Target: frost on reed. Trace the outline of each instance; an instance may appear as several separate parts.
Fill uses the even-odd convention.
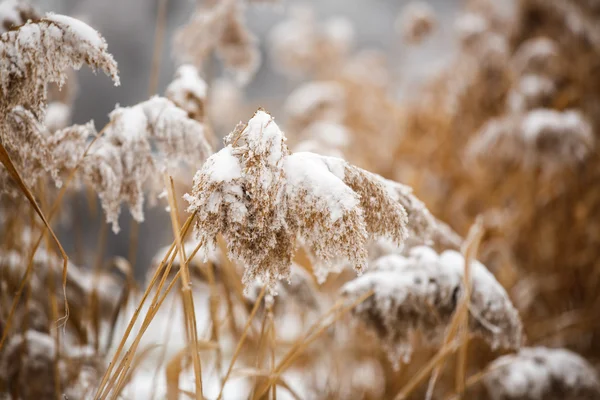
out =
[[[46,399],[55,398],[58,387],[65,398],[81,399],[88,398],[97,382],[104,365],[94,353],[93,348],[89,347],[70,346],[65,349],[57,362],[57,346],[54,338],[44,333],[28,329],[25,333],[13,336],[7,344],[0,357],[0,386],[7,389],[6,393],[17,394],[24,399]]]
[[[270,54],[273,59],[273,65],[277,71],[290,77],[296,78],[312,74],[321,74],[327,72],[337,71],[347,56],[354,41],[354,29],[350,21],[343,17],[333,17],[320,23],[316,19],[313,10],[307,6],[296,6],[291,8],[291,14],[289,18],[278,23],[269,33],[269,46]]]
[[[543,347],[534,347],[532,348],[523,348],[519,353],[504,356],[497,359],[489,366],[489,371],[483,380],[492,400],[568,400],[600,399],[600,383],[596,370],[584,358],[566,349],[554,349]]]
[[[435,28],[436,22],[434,11],[427,1],[413,1],[404,6],[401,13],[398,17],[396,24],[398,30],[402,35],[405,42],[411,44],[418,44],[431,34]]]
[[[376,176],[349,164],[341,159],[325,157],[310,153],[289,153],[285,136],[268,113],[259,109],[246,125],[240,124],[225,140],[226,147],[211,157],[196,175],[192,194],[185,197],[190,204],[188,211],[196,214],[196,233],[206,249],[214,246],[219,232],[226,238],[230,256],[245,265],[243,281],[247,286],[259,277],[272,292],[277,280],[289,277],[292,257],[297,247],[302,244],[314,255],[328,265],[338,258],[349,260],[357,272],[362,272],[366,266],[367,254],[366,245],[369,238],[380,236],[388,237],[400,245],[406,237],[407,216],[403,207],[390,197],[385,187]],[[327,266],[315,272],[322,277],[327,273]]]
[[[107,45],[103,38],[92,28],[73,18],[49,13],[43,18],[4,33],[0,37],[0,90],[2,97],[0,104],[0,139],[27,183],[32,185],[43,172],[50,172],[60,185],[56,172],[62,167],[56,164],[63,155],[56,162],[53,157],[52,139],[41,123],[43,118],[46,104],[46,84],[51,83],[64,84],[68,68],[78,69],[85,63],[94,68],[103,69],[118,85],[117,67],[113,57],[106,51]],[[10,188],[1,188],[5,192]]]
[[[93,29],[82,22],[70,17],[56,14],[48,14],[43,18],[34,22],[29,22],[15,30],[8,31],[0,36],[0,88],[2,95],[0,106],[1,115],[5,116],[14,107],[18,105],[30,110],[38,117],[42,115],[46,99],[46,84],[51,82],[64,83],[67,67],[78,69],[85,63],[95,69],[100,68],[118,84],[117,66],[112,56],[108,53],[105,40]]]
[[[179,67],[176,72],[174,80],[170,83],[165,92],[165,96],[181,109],[185,110],[188,114],[189,118],[193,119],[199,122],[203,122],[206,114],[206,101],[207,87],[206,83],[200,76],[197,68],[192,65],[186,64]]]
[[[212,151],[204,135],[204,126],[198,122],[189,118],[187,112],[179,108],[172,102],[165,98],[157,96],[131,107],[117,107],[110,115],[110,121],[103,136],[88,155],[84,164],[84,174],[98,193],[108,221],[116,234],[119,230],[118,220],[121,202],[127,203],[134,219],[139,222],[143,222],[144,185],[150,186],[154,195],[159,189],[163,170],[170,167],[176,167],[182,162],[192,166],[199,165]]]
[[[342,294],[351,301],[372,290],[375,294],[353,309],[353,314],[369,328],[382,342],[389,352],[390,359],[397,367],[400,360],[407,363],[413,352],[411,337],[417,332],[421,334],[427,344],[435,345],[441,342],[463,292],[464,258],[460,253],[452,250],[445,251],[439,255],[429,247],[414,247],[407,256],[390,255],[379,258],[368,273],[349,282],[342,289]],[[482,264],[475,262],[471,266],[472,288],[469,323],[472,334],[482,337],[494,348],[517,348],[521,345],[522,325],[517,311],[513,306],[503,288]]]
[[[39,13],[32,5],[23,0],[5,0],[0,3],[0,34],[15,28],[26,23],[27,21],[39,18]]]
[[[433,246],[440,249],[459,249],[463,239],[447,225],[433,216],[422,201],[415,196],[411,187],[389,180],[383,180],[386,187],[391,197],[403,206],[407,213],[409,223],[408,226],[408,244],[417,244]]]
[[[289,95],[284,104],[284,108],[289,120],[289,124],[293,127],[307,127],[316,121],[341,122],[346,115],[346,100],[347,94],[344,87],[340,83],[333,81],[314,81],[302,85],[297,88]]]
[[[492,119],[484,126],[479,134],[475,136],[468,150],[471,156],[483,162],[489,163],[493,161],[510,165],[520,165],[529,169],[541,168],[550,171],[558,170],[569,166],[574,167],[581,163],[591,154],[595,141],[592,128],[590,124],[580,112],[570,110],[562,112],[549,109],[535,109],[521,116],[509,115],[500,119]]]
[[[83,125],[75,125],[54,131],[50,131],[38,121],[32,113],[17,105],[6,118],[4,127],[7,132],[15,132],[19,135],[7,135],[3,144],[7,149],[11,149],[11,160],[18,166],[24,180],[30,186],[46,173],[50,173],[57,186],[61,186],[60,172],[74,168],[84,152],[88,138],[96,133],[93,122]],[[10,193],[12,185],[0,189],[0,192]]]
[[[239,0],[219,0],[206,5],[198,6],[188,23],[177,32],[174,39],[174,45],[177,57],[183,62],[192,64],[201,70],[204,63],[213,51],[228,70],[232,71],[238,83],[245,84],[252,78],[259,68],[261,60],[256,39],[246,26],[243,14],[245,9],[245,4]]]

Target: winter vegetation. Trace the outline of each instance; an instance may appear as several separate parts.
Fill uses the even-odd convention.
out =
[[[509,5],[488,0],[467,0],[452,26],[456,45],[451,59],[405,93],[402,71],[379,50],[357,46],[358,29],[342,13],[325,18],[310,7],[273,0],[199,0],[185,23],[169,38],[164,27],[168,0],[157,1],[153,59],[138,65],[151,71],[147,96],[105,110],[106,122],[73,123],[78,99],[96,94],[78,90],[76,70],[84,67],[103,72],[106,86],[125,81],[105,37],[82,19],[42,11],[26,0],[0,0],[0,400],[9,399],[318,399],[381,399],[600,400],[600,329],[597,310],[600,303],[600,159],[596,134],[600,126],[600,3],[592,0],[511,0]],[[394,38],[410,57],[446,28],[433,3],[418,0],[398,7]],[[274,102],[249,93],[265,67],[287,83],[288,93],[270,111],[263,106]],[[176,72],[161,90],[158,84],[163,40],[169,46]],[[277,10],[279,18],[262,38],[250,29],[251,16]],[[126,257],[108,255],[108,238],[129,250]],[[139,230],[151,231],[163,240],[158,247],[140,240]],[[91,236],[98,240],[92,250],[82,242]],[[147,265],[136,258],[140,252],[150,255]]]

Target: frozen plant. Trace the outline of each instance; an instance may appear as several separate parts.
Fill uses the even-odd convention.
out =
[[[0,3],[0,34],[15,28],[26,23],[27,21],[39,18],[39,12],[29,3],[23,0],[5,0]]]
[[[388,237],[400,245],[407,236],[407,218],[405,209],[391,197],[382,182],[376,176],[349,164],[341,159],[320,156],[312,153],[290,153],[283,133],[268,113],[259,109],[246,125],[240,124],[225,140],[225,148],[210,157],[195,177],[192,194],[185,195],[189,205],[188,211],[196,215],[196,233],[206,250],[215,246],[219,232],[228,241],[229,256],[245,265],[243,281],[247,286],[259,277],[272,292],[277,280],[289,278],[292,257],[298,245],[303,245],[317,258],[323,260],[326,266],[315,272],[323,278],[330,263],[338,258],[349,260],[359,274],[366,268],[367,254],[366,246],[369,239],[380,236]]]
[[[435,345],[440,343],[456,309],[463,292],[464,258],[460,253],[452,250],[445,251],[439,255],[429,247],[414,247],[406,257],[394,254],[382,257],[376,261],[368,273],[349,282],[342,289],[342,294],[349,300],[356,299],[372,290],[375,294],[353,309],[353,314],[369,328],[382,342],[388,351],[391,362],[398,366],[400,361],[409,362],[412,352],[411,336],[418,331],[428,344]],[[474,262],[470,265],[472,290],[469,308],[469,326],[472,333],[483,338],[494,348],[517,348],[521,345],[522,326],[519,316],[503,288],[480,262]]]
[[[203,123],[206,112],[206,105],[207,83],[201,78],[196,66],[185,64],[178,68],[174,80],[170,83],[165,92],[165,96],[180,108],[186,111],[189,117]]]
[[[586,118],[577,110],[558,111],[550,109],[535,109],[521,116],[517,115],[509,115],[495,119],[490,119],[472,140],[467,150],[470,157],[488,163],[492,161],[503,163],[522,165],[529,169],[542,168],[549,172],[554,172],[563,168],[575,166],[582,162],[592,153],[595,143],[592,127]]]
[[[254,75],[260,66],[261,58],[256,39],[246,26],[243,14],[245,5],[239,0],[219,0],[207,5],[198,6],[187,24],[176,33],[174,43],[178,59],[183,62],[192,64],[201,70],[204,63],[213,51],[228,69],[233,72],[237,81],[242,84],[246,84]]]
[[[8,31],[0,36],[0,89],[2,96],[0,103],[0,115],[4,116],[14,107],[18,105],[30,110],[37,116],[42,115],[46,99],[46,84],[52,82],[63,84],[66,76],[66,69],[70,67],[78,69],[85,63],[94,68],[102,68],[118,85],[117,64],[108,52],[105,40],[92,28],[77,19],[57,14],[48,14],[43,18],[34,22],[29,22],[15,30]]]
[[[144,185],[150,185],[156,192],[161,185],[162,173],[167,167],[175,167],[183,162],[191,166],[198,165],[212,152],[204,134],[204,127],[201,123],[189,118],[187,113],[166,98],[155,96],[148,100],[131,107],[117,107],[110,115],[110,121],[103,136],[94,147],[84,162],[84,175],[99,194],[108,221],[116,234],[119,230],[118,220],[121,202],[126,202],[134,219],[139,222],[143,222]]]
[[[583,358],[577,354],[565,349],[554,349],[543,347],[533,347],[531,348],[524,348],[518,353],[503,356],[493,361],[484,379],[485,385],[492,400],[565,400],[600,399],[600,381],[594,367]]]
[[[340,83],[333,81],[314,81],[302,85],[298,87],[289,95],[284,104],[284,110],[289,119],[289,124],[294,126],[305,127],[316,121],[342,122],[345,116],[347,95],[344,87]]]
[[[56,398],[56,387],[60,387],[65,398],[89,398],[104,366],[99,357],[93,354],[93,348],[81,346],[69,346],[59,352],[54,338],[47,334],[29,329],[24,333],[13,336],[7,344],[6,348],[0,355],[0,385],[7,389],[7,393],[18,393],[20,398],[29,399]],[[34,375],[37,379],[31,379]]]
[[[396,25],[398,31],[402,33],[403,39],[410,44],[417,44],[421,42],[432,33],[436,25],[436,21],[434,12],[431,6],[426,1],[412,1],[404,6],[397,20]]]
[[[0,37],[0,92],[2,96],[0,103],[0,139],[27,184],[32,184],[45,172],[51,173],[58,182],[57,167],[53,162],[52,151],[43,133],[45,130],[41,123],[46,105],[46,87],[48,83],[64,84],[68,68],[78,69],[85,63],[94,68],[101,68],[118,84],[117,66],[111,55],[106,51],[107,45],[103,38],[93,29],[82,22],[70,17],[54,14],[47,14],[45,18],[32,21],[4,33]],[[0,191],[5,192],[11,191],[9,186],[3,187]]]
[[[280,72],[290,77],[300,77],[315,73],[321,73],[334,70],[346,59],[354,41],[354,29],[351,22],[344,17],[336,16],[320,23],[316,19],[313,10],[306,6],[294,6],[291,10],[290,18],[280,21],[269,33],[269,52],[273,62],[273,66]]]

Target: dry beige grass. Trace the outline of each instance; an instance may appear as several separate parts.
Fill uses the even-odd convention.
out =
[[[246,114],[242,88],[256,73],[262,57],[244,18],[244,9],[273,1],[214,0],[203,2],[174,38],[177,61],[184,61],[161,98],[157,91],[167,0],[160,1],[148,98],[110,112],[110,122],[98,132],[93,124],[70,125],[76,91],[70,70],[85,65],[103,70],[118,84],[117,67],[103,38],[89,26],[70,17],[40,13],[22,0],[0,2],[0,303],[0,399],[232,398],[263,399],[600,399],[597,308],[600,304],[600,161],[598,143],[600,88],[600,8],[595,0],[517,0],[509,13],[487,0],[468,0],[455,25],[460,46],[452,62],[402,101],[390,95],[395,73],[381,53],[367,49],[354,51],[353,26],[341,16],[319,22],[310,8],[297,8],[273,28],[268,40],[269,61],[284,77],[302,78],[275,118],[262,109]],[[145,205],[162,202],[169,214],[171,227],[146,227],[169,236],[172,244],[157,250],[142,285],[134,277],[135,258],[102,260],[109,223],[118,231],[120,207],[126,204],[133,220],[143,223]],[[53,229],[71,220],[67,240],[76,242],[81,229],[89,229],[99,203],[105,215],[93,266],[70,262]],[[435,34],[435,12],[425,3],[412,3],[399,17],[398,28],[412,47]],[[81,195],[89,197],[90,216],[74,214],[69,200]],[[214,54],[238,84],[207,69]],[[221,150],[213,153],[213,128],[230,131]],[[131,255],[137,250],[136,229],[131,236]]]

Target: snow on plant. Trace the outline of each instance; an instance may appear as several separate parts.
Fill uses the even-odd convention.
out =
[[[342,122],[345,116],[346,110],[346,92],[344,88],[340,83],[333,81],[314,81],[299,86],[289,95],[284,104],[284,110],[289,119],[289,125],[296,126],[305,127],[317,121],[338,122]]]
[[[300,77],[311,74],[318,74],[327,71],[334,71],[346,59],[354,41],[354,29],[351,22],[344,17],[336,16],[322,22],[318,22],[312,9],[304,5],[291,7],[290,17],[280,22],[272,28],[269,34],[269,51],[273,61],[273,66],[281,73],[291,77]]]
[[[436,20],[434,11],[428,2],[420,1],[414,1],[405,5],[397,19],[396,26],[397,30],[402,33],[402,36],[405,42],[411,44],[419,44],[428,36],[432,33],[436,26]]]
[[[177,69],[174,80],[170,83],[165,92],[165,96],[180,108],[186,111],[189,117],[199,122],[203,122],[206,112],[206,106],[207,84],[200,76],[198,70],[195,66],[188,64],[184,64]]]
[[[600,382],[596,370],[583,358],[577,354],[565,349],[554,349],[543,347],[533,347],[531,348],[523,348],[519,353],[507,355],[496,359],[489,367],[489,373],[485,375],[484,382],[491,400],[520,400],[524,399],[533,400],[559,400],[593,399],[600,398]]]
[[[246,125],[240,124],[225,140],[226,147],[209,158],[195,176],[192,194],[185,197],[190,204],[188,211],[196,214],[195,231],[206,249],[214,246],[219,232],[227,239],[230,256],[245,265],[243,281],[247,286],[259,277],[272,291],[277,280],[289,277],[292,257],[297,247],[302,244],[314,255],[325,262],[326,267],[316,271],[317,275],[324,276],[331,261],[340,258],[350,260],[359,274],[366,268],[367,252],[366,247],[368,239],[377,236],[389,237],[400,245],[407,235],[407,218],[405,209],[391,197],[385,187],[376,176],[336,158],[326,157],[311,153],[289,153],[285,136],[268,113],[259,109]]]
[[[0,3],[0,34],[26,23],[27,21],[39,18],[39,13],[32,5],[22,0],[5,0]]]
[[[435,345],[440,343],[456,309],[463,291],[464,257],[451,249],[438,254],[429,247],[414,247],[406,257],[394,254],[385,256],[375,261],[373,267],[368,273],[349,282],[342,289],[342,294],[351,301],[372,290],[374,295],[354,308],[353,314],[375,334],[389,351],[390,359],[397,366],[400,359],[407,364],[413,351],[411,337],[416,332],[420,333],[427,343]],[[471,264],[472,288],[469,325],[472,333],[482,337],[494,348],[518,348],[521,342],[522,326],[518,313],[510,301],[506,292],[489,271],[479,261]]]
[[[227,69],[231,70],[239,83],[246,84],[254,75],[260,66],[261,58],[256,39],[246,26],[243,15],[244,5],[240,0],[220,0],[210,5],[198,6],[196,10],[191,17],[189,22],[176,33],[174,40],[177,57],[183,62],[192,64],[201,69],[208,56],[214,51]]]
[[[6,117],[5,123],[2,128],[7,132],[3,144],[6,148],[11,150],[11,158],[19,167],[25,181],[30,185],[34,184],[46,173],[50,173],[57,186],[61,187],[62,183],[59,173],[74,167],[84,153],[88,137],[96,134],[93,122],[83,125],[75,125],[54,131],[50,131],[29,111],[19,106],[14,108]],[[8,184],[0,189],[1,193],[9,194],[13,192],[13,184]]]
[[[187,113],[166,98],[155,96],[148,100],[131,107],[117,107],[110,115],[110,120],[104,135],[92,149],[84,164],[85,174],[99,195],[106,215],[107,222],[111,223],[115,234],[119,231],[118,220],[121,202],[126,202],[134,219],[139,222],[143,222],[144,185],[149,184],[157,191],[161,181],[162,171],[168,167],[175,167],[182,162],[194,166],[204,160],[212,151],[204,135],[204,126],[198,122],[189,118]]]
[[[57,14],[48,14],[43,18],[34,22],[28,22],[17,29],[6,32],[0,36],[0,89],[2,96],[0,103],[0,110],[3,117],[14,107],[18,105],[30,110],[37,116],[42,115],[46,99],[46,84],[52,82],[63,84],[66,76],[66,69],[70,67],[78,69],[85,63],[94,68],[100,68],[118,84],[117,65],[113,58],[107,51],[107,45],[104,39],[92,28],[77,19]]]
[[[570,166],[574,166],[585,160],[592,152],[595,141],[592,128],[587,119],[579,111],[569,110],[561,112],[549,109],[535,109],[521,116],[517,115],[510,115],[500,118],[490,120],[473,139],[468,150],[469,156],[481,161],[485,158],[488,163],[492,161],[521,164],[528,169],[543,168],[549,172]]]
[[[46,85],[53,82],[62,85],[66,79],[68,67],[78,69],[85,63],[94,68],[101,68],[118,84],[117,66],[111,55],[106,51],[107,45],[103,38],[91,27],[73,18],[55,14],[47,14],[45,18],[29,22],[19,27],[4,33],[0,36],[0,92],[2,96],[0,103],[0,139],[27,183],[32,184],[45,172],[50,172],[59,184],[57,173],[58,167],[54,162],[51,149],[41,122],[46,106]],[[5,185],[0,191],[10,192],[10,185]],[[2,169],[3,176],[6,171]]]
[[[64,398],[89,398],[93,387],[97,382],[104,365],[91,346],[83,346],[71,345],[63,349],[58,350],[56,340],[46,333],[30,329],[23,333],[13,336],[7,344],[7,348],[0,356],[0,381],[7,384],[7,393],[19,393],[19,398],[30,399],[52,398],[56,396],[56,386],[61,387]],[[64,352],[60,361],[60,368],[55,368],[58,351]],[[38,377],[32,380],[31,376]]]

